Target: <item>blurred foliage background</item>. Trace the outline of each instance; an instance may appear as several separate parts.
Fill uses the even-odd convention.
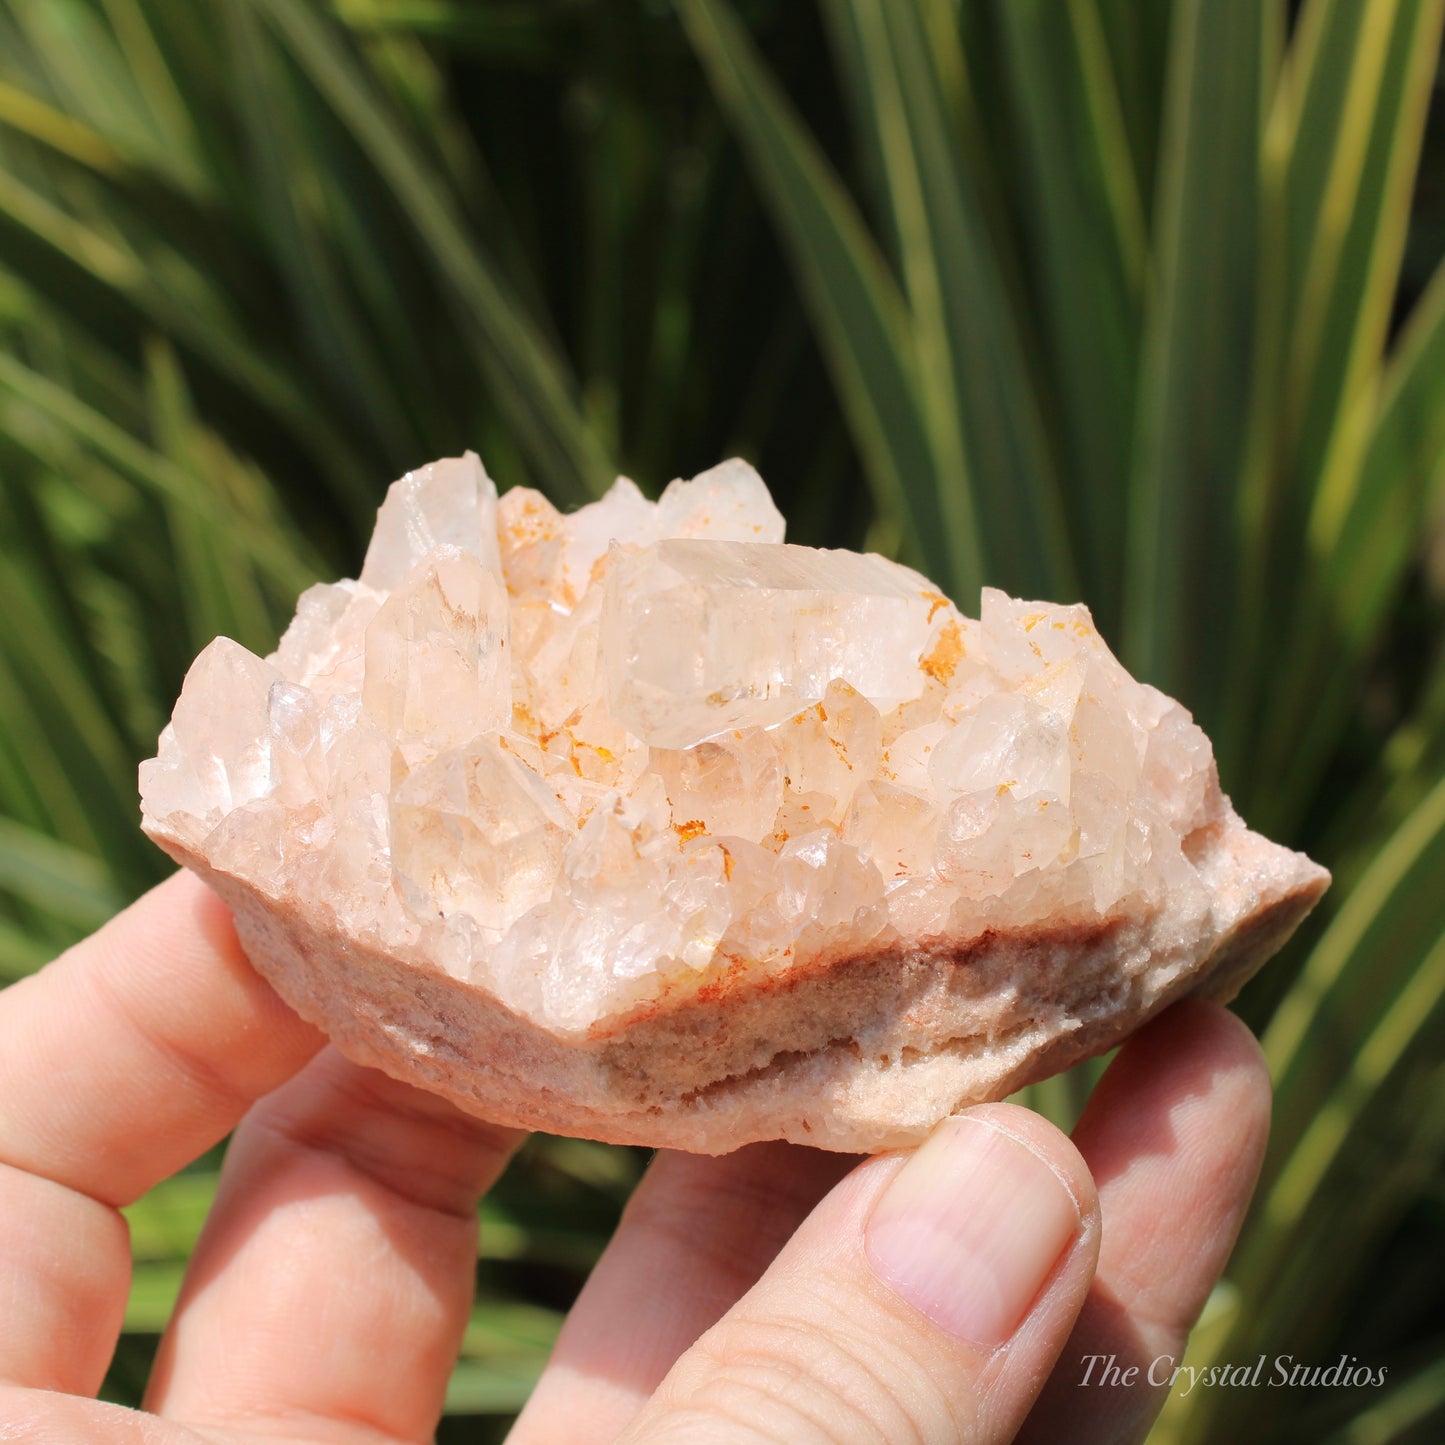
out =
[[[982,581],[1060,601],[1083,598],[1130,667],[1183,699],[1215,740],[1225,786],[1251,823],[1331,865],[1337,884],[1302,936],[1238,1004],[1264,1041],[1278,1086],[1275,1134],[1256,1208],[1191,1346],[1193,1362],[1355,1357],[1389,1373],[1381,1390],[1197,1391],[1165,1411],[1157,1442],[1438,1440],[1445,1410],[1445,283],[1445,112],[1436,104],[1443,0],[231,0],[0,0],[0,981],[36,967],[166,871],[138,832],[135,781],[194,653],[218,632],[268,652],[302,585],[355,571],[384,484],[413,465],[473,445],[503,486],[524,481],[577,505],[625,470],[649,490],[738,452],[760,465],[800,541],[881,549],[929,570],[969,609]],[[485,1207],[479,1295],[441,1439],[499,1439],[645,1160],[639,1152],[537,1139]],[[132,1209],[137,1278],[109,1394],[134,1400],[215,1182],[211,1158]],[[1036,1089],[1031,1101],[1067,1123],[1091,1073]]]

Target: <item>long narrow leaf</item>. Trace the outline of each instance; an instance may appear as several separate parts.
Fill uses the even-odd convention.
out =
[[[563,497],[578,501],[597,494],[611,481],[614,469],[580,414],[562,362],[513,299],[503,278],[480,255],[427,161],[389,119],[376,96],[335,38],[309,7],[292,0],[253,0],[291,49],[298,62],[361,143],[434,256],[441,276],[452,286],[486,346],[482,358],[491,381],[532,456],[540,480]]]
[[[76,777],[64,750],[63,739],[57,738],[47,724],[43,699],[32,695],[24,685],[23,672],[10,660],[6,648],[0,645],[0,694],[6,726],[0,732],[0,808],[13,819],[66,841],[86,853],[100,850],[89,789]]]
[[[961,433],[963,461],[961,484],[945,485],[946,523],[955,530],[977,523],[990,565],[986,578],[1020,595],[1076,596],[1078,583],[1064,517],[1059,477],[1023,352],[1022,329],[1012,309],[979,199],[953,145],[937,59],[939,35],[928,30],[921,0],[853,0],[864,22],[869,51],[892,62],[873,67],[882,116],[897,113],[902,125],[880,125],[890,142],[884,151],[905,241],[904,265],[923,365],[923,382],[938,455],[949,459],[955,426]]]
[[[72,926],[77,934],[94,930],[121,907],[125,899],[116,888],[108,870],[96,858],[0,816],[0,887]]]
[[[34,972],[50,959],[52,951],[28,932],[0,918],[0,989]]]
[[[1389,1445],[1393,1442],[1408,1440],[1419,1427],[1445,1417],[1445,1345],[1437,1343],[1433,1360],[1400,1382],[1393,1383],[1383,1399],[1368,1405],[1350,1422],[1329,1438],[1325,1445]]]
[[[1445,490],[1445,271],[1442,267],[1419,304],[1376,385],[1353,402],[1339,423],[1342,444],[1335,451],[1336,467],[1319,490],[1307,542],[1305,577],[1311,580],[1313,608],[1296,619],[1294,635],[1286,651],[1285,685],[1278,692],[1262,747],[1261,774],[1270,780],[1262,796],[1261,825],[1288,830],[1300,816],[1350,719],[1364,671],[1416,557],[1430,508]]]
[[[218,635],[228,636],[254,650],[268,652],[275,643],[278,619],[272,617],[250,558],[226,534],[205,523],[193,507],[178,503],[168,507],[178,578],[189,614],[191,649],[198,651]],[[159,451],[192,480],[191,493],[204,496],[209,491],[223,495],[223,478],[236,464],[211,446],[195,419],[175,355],[161,343],[148,348],[147,365],[153,431]]]
[[[41,726],[52,737],[78,792],[88,806],[87,830],[113,870],[135,884],[144,875],[135,848],[134,758],[103,693],[98,690],[93,673],[60,622],[47,612],[45,593],[19,563],[0,552],[0,614],[6,618],[8,634],[3,645],[8,671],[25,692]]]
[[[116,173],[121,167],[121,157],[105,139],[87,125],[12,84],[0,82],[0,125],[8,126],[79,163],[102,173]]]
[[[211,495],[194,487],[184,472],[44,376],[0,352],[0,392],[8,392],[32,406],[99,453],[129,477],[179,505],[190,508],[222,528],[232,529],[239,540],[250,549],[256,563],[297,592],[318,576],[317,563],[288,549],[272,530],[258,527],[254,522],[234,515]]]
[[[1125,653],[1137,671],[1198,710],[1207,726],[1226,671],[1227,618],[1219,614],[1234,590],[1234,498],[1243,454],[1255,339],[1257,194],[1259,185],[1261,120],[1270,6],[1254,0],[1182,0],[1174,12],[1168,87],[1171,102],[1160,156],[1155,279],[1149,297],[1134,472],[1124,622]]]
[[[331,0],[338,17],[359,32],[399,32],[432,38],[452,46],[474,48],[495,61],[507,60],[532,65],[551,65],[556,51],[552,43],[559,17],[566,19],[571,6],[560,0],[491,0],[483,7],[465,0]]]
[[[215,369],[265,410],[283,420],[343,477],[356,469],[350,446],[338,432],[305,401],[271,355],[246,336],[227,302],[188,259],[156,233],[147,234],[139,251],[110,230],[102,231],[66,210],[5,167],[0,152],[0,218],[15,228],[23,245],[33,248],[26,266],[27,280],[79,326],[103,331],[101,321],[121,319],[169,335]]]
[[[731,11],[718,0],[681,0],[679,8],[691,39],[771,201],[881,509],[899,520],[907,551],[941,578],[950,577],[961,594],[976,586],[982,575],[975,537],[948,536],[938,498],[942,485],[917,393],[917,366],[907,313],[897,289],[853,205],[821,153],[764,70]]]
[[[1106,635],[1117,635],[1124,556],[1124,507],[1138,371],[1140,311],[1147,266],[1146,226],[1123,119],[1123,109],[1094,0],[1070,0],[1064,8],[1034,0],[998,6],[1013,97],[1029,159],[1023,175],[1034,244],[1044,285],[1052,370],[1066,418],[1065,475],[1088,595]]]
[[[1445,864],[1445,783],[1443,779],[1381,850],[1310,957],[1302,976],[1273,1018],[1263,1040],[1276,1082],[1277,1110],[1274,1134],[1280,1147],[1287,1152],[1304,1131],[1325,1117],[1318,1104],[1340,1067],[1363,1072],[1367,1066],[1357,1037],[1369,1029],[1373,1014],[1410,990],[1412,970],[1421,967],[1418,950],[1430,948],[1433,939],[1445,939],[1445,910],[1438,891],[1426,886]],[[1423,1016],[1401,1018],[1408,1027],[1418,1026]],[[1325,1036],[1337,1039],[1336,1051],[1325,1048]],[[1342,1022],[1348,1022],[1350,1033],[1340,1036]]]
[[[340,207],[331,178],[318,168],[329,156],[317,137],[306,142],[295,84],[272,35],[264,28],[248,0],[226,0],[224,15],[233,50],[240,115],[247,129],[257,215],[288,282],[289,295],[331,387],[350,395],[353,411],[366,417],[393,456],[423,455],[423,442],[396,400],[400,390],[378,351],[378,342],[356,311],[327,226],[327,211]],[[398,363],[406,361],[412,328],[395,328],[382,344]]]
[[[917,380],[918,396],[941,481],[939,496],[946,545],[957,556],[953,538],[970,538],[981,530],[976,490],[962,435],[965,422],[957,402],[960,358],[953,355],[941,255],[934,225],[936,217],[921,170],[924,163],[905,102],[903,76],[885,23],[884,10],[873,0],[846,0],[861,62],[860,85],[869,106],[891,229],[896,241],[918,357]],[[960,589],[971,594],[971,581]]]
[[[1290,220],[1309,240],[1297,304],[1287,409],[1301,431],[1297,471],[1302,481],[1319,475],[1338,432],[1338,418],[1381,355],[1394,293],[1445,6],[1438,0],[1380,0],[1367,6],[1327,181],[1316,205],[1307,207],[1293,186],[1290,201],[1306,210]],[[1313,139],[1302,126],[1297,147]]]

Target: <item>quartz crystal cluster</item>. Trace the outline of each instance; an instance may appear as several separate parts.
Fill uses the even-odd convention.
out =
[[[1181,706],[1128,676],[1081,608],[1020,602],[986,589],[978,621],[964,615],[923,576],[881,557],[785,544],[783,520],[755,471],[736,460],[668,488],[656,504],[623,478],[599,501],[562,516],[535,490],[497,491],[472,453],[410,472],[389,491],[359,578],[309,589],[275,654],[264,660],[222,637],[199,656],[141,784],[147,827],[265,896],[285,900],[367,947],[477,985],[550,1032],[569,1035],[658,998],[684,996],[736,971],[786,972],[820,959],[883,953],[899,939],[966,941],[994,930],[1086,926],[1168,910],[1175,931],[1207,930],[1212,902],[1205,840],[1231,820],[1206,739]]]

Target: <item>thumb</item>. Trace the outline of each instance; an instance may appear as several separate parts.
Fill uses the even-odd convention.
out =
[[[984,1105],[944,1121],[916,1152],[881,1156],[859,1167],[824,1199],[754,1287],[679,1360],[622,1439],[633,1444],[778,1441],[792,1445],[913,1440],[984,1445],[1012,1440],[1066,1341],[1092,1280],[1101,1231],[1093,1181],[1071,1141],[1040,1117],[1014,1105]]]

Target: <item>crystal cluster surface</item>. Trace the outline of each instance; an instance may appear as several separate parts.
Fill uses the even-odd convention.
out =
[[[549,1029],[564,1033],[734,970],[787,970],[817,958],[882,953],[898,941],[960,943],[994,929],[1063,928],[1167,910],[1180,931],[1205,927],[1212,902],[1198,841],[1230,820],[1206,738],[1178,704],[1128,676],[1081,608],[1019,602],[985,589],[979,620],[968,618],[923,577],[882,557],[785,545],[783,520],[755,471],[736,460],[668,488],[656,504],[623,478],[598,502],[565,516],[527,488],[501,496],[471,453],[411,472],[389,490],[359,578],[308,590],[276,653],[264,660],[220,637],[198,657],[141,785],[147,825],[219,869],[371,946],[474,983]]]

